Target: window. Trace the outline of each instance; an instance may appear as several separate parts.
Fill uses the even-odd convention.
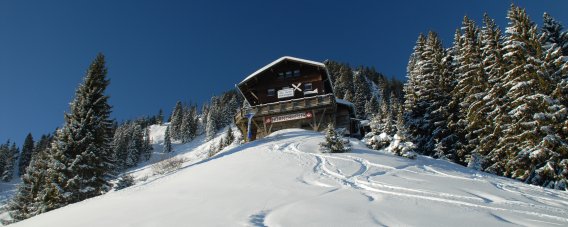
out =
[[[267,96],[275,96],[275,89],[268,89]]]
[[[287,71],[286,74],[286,78],[292,77],[292,71]]]
[[[307,91],[311,91],[312,89],[312,83],[305,83],[304,86],[304,90]]]
[[[300,70],[294,70],[293,75],[294,73],[294,77],[298,77],[302,74],[300,74]]]
[[[278,78],[280,79],[284,78],[284,74],[285,73],[281,72],[279,73],[278,74]]]

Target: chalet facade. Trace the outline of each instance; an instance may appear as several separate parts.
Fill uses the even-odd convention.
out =
[[[336,99],[333,90],[332,82],[326,67],[323,63],[286,56],[282,57],[251,74],[236,86],[248,105],[242,108],[235,117],[235,121],[240,131],[250,140],[261,138],[275,131],[288,128],[300,128],[318,131],[323,130],[331,122],[335,124],[336,128],[345,128],[348,135],[357,132],[354,110],[352,104],[342,100]]]

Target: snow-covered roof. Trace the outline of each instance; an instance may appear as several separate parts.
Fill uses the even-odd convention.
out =
[[[370,125],[370,121],[368,120],[362,120],[359,122],[361,126],[369,126]]]
[[[354,106],[354,104],[350,102],[343,99],[336,98],[336,103],[341,104],[348,106]]]
[[[261,68],[248,76],[242,81],[238,84],[246,83],[245,82],[251,79],[269,68],[285,60],[289,60],[303,63],[317,66],[326,68],[324,63],[303,59],[289,56],[284,56],[280,58]]]

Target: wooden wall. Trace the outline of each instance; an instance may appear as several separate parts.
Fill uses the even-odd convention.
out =
[[[324,81],[325,69],[316,66],[289,61],[284,61],[261,73],[243,85],[240,85],[240,89],[249,101],[251,101],[250,105],[256,105],[287,100],[331,93],[331,89],[325,87]],[[302,91],[294,90],[294,97],[282,98],[278,99],[277,92],[285,87],[293,88],[292,84],[297,85],[301,83],[299,87]],[[312,83],[312,90],[318,89],[318,94],[310,94],[304,95],[304,85],[307,83]],[[293,72],[298,69],[300,72],[300,76],[296,76],[286,77],[286,72]],[[275,89],[275,92],[273,96],[268,96],[268,89]],[[279,76],[279,73],[284,73],[284,77]]]

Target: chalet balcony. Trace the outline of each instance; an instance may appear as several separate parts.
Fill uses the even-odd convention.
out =
[[[235,122],[240,122],[246,119],[246,113],[255,113],[254,118],[271,115],[277,115],[294,112],[316,109],[333,107],[335,104],[335,98],[333,94],[324,94],[326,95],[321,95],[288,100],[264,104],[254,106],[246,108],[242,108],[235,117]]]

